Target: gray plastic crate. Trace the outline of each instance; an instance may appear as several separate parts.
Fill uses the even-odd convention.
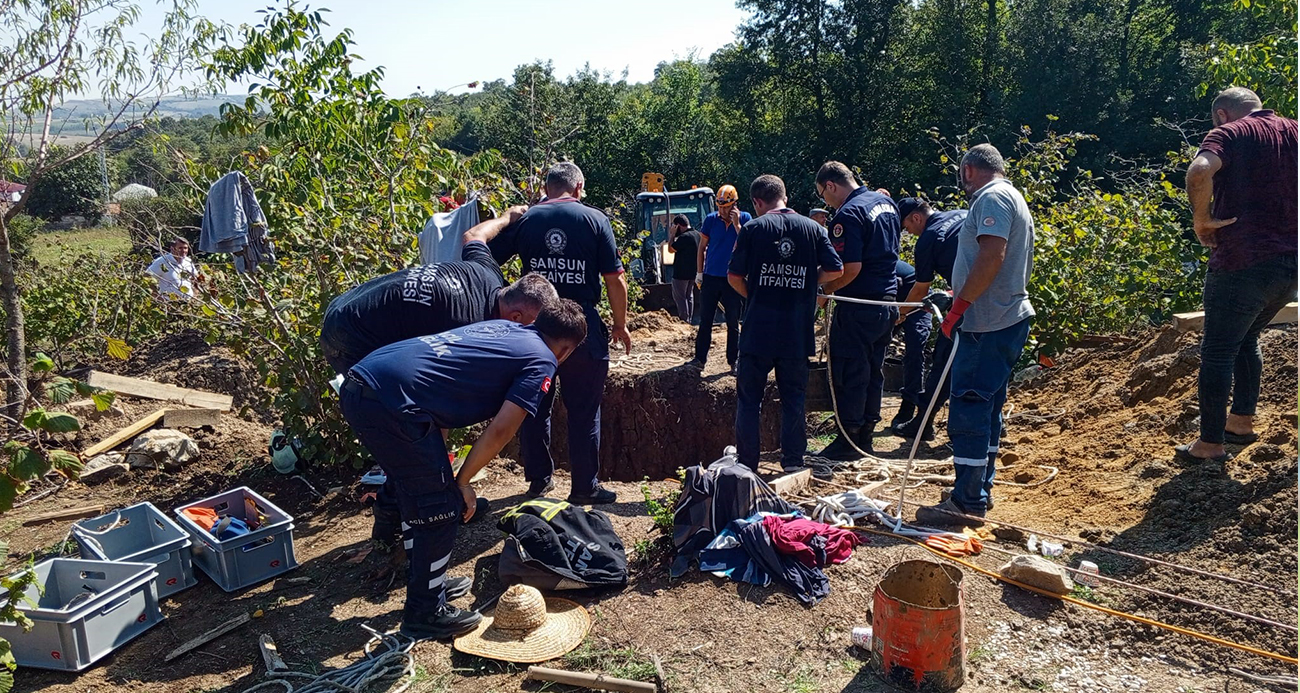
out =
[[[15,624],[0,624],[0,637],[9,641],[18,666],[71,671],[82,670],[161,621],[155,582],[158,573],[152,563],[112,562],[54,558],[38,563],[34,569],[44,590],[43,596],[34,585],[26,594],[37,606],[24,603],[17,607],[34,622],[33,630],[26,632]]]
[[[247,487],[240,487],[221,494],[179,507],[174,511],[182,528],[188,532],[192,540],[193,562],[225,591],[231,592],[281,574],[297,567],[292,538],[293,518]],[[215,510],[219,517],[233,517],[257,527],[245,535],[221,541],[183,514],[184,509],[202,507]]]
[[[79,521],[72,527],[72,535],[76,539],[82,557],[93,560],[154,563],[158,572],[157,592],[160,599],[197,584],[192,565],[190,535],[150,503],[146,502],[115,511],[99,517]]]

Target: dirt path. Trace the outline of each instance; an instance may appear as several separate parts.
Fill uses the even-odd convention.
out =
[[[1265,440],[1244,450],[1225,469],[1177,467],[1171,460],[1171,442],[1189,440],[1196,368],[1181,363],[1192,341],[1168,337],[1068,354],[1058,370],[1015,391],[1005,449],[1019,458],[1001,473],[1006,477],[1028,464],[1060,466],[1059,479],[1039,489],[999,488],[995,517],[1279,586],[1290,594],[1269,595],[1132,564],[1072,547],[1065,559],[1091,558],[1123,578],[1295,624],[1296,488],[1295,331],[1274,329],[1264,340],[1270,359],[1261,409]],[[307,475],[320,491],[346,483],[347,491],[320,501],[299,481],[275,474],[265,459],[266,426],[230,417],[217,430],[198,434],[204,457],[181,473],[139,472],[94,489],[76,485],[5,515],[0,532],[18,554],[49,553],[65,535],[66,522],[23,528],[22,520],[36,513],[93,502],[118,505],[149,499],[161,508],[246,483],[296,516],[297,577],[312,578],[305,587],[274,581],[228,595],[203,577],[199,585],[164,601],[165,622],[79,676],[21,669],[16,690],[67,693],[90,691],[241,691],[263,679],[255,637],[269,632],[292,667],[306,672],[353,662],[367,638],[360,624],[392,629],[400,618],[402,586],[365,580],[385,563],[377,553],[355,566],[340,560],[347,550],[365,545],[371,520],[353,494],[351,470]],[[830,568],[831,596],[808,610],[778,588],[753,588],[698,574],[670,583],[661,564],[637,564],[627,590],[573,595],[591,610],[594,626],[587,644],[559,665],[644,678],[651,654],[660,656],[675,691],[888,691],[849,643],[850,628],[869,623],[871,592],[884,570],[901,559],[932,557],[920,548],[874,534],[847,564]],[[1231,666],[1265,674],[1285,671],[1274,663],[1033,595],[966,571],[968,691],[1254,691],[1257,687],[1225,671]],[[1103,586],[1093,597],[1108,605],[1281,652],[1296,652],[1294,634]],[[420,673],[415,691],[507,691],[521,688],[522,669],[453,653],[445,643],[423,643],[415,650]],[[474,577],[474,589],[462,604],[479,606],[502,590],[495,577],[502,535],[488,522],[467,526],[453,554],[451,574]],[[637,483],[613,483],[621,500],[608,511],[631,556],[651,528]],[[168,665],[158,655],[236,614],[263,609],[263,618]],[[521,500],[525,486],[516,464],[501,460],[480,487],[495,513]],[[153,405],[124,401],[126,420]],[[915,494],[921,500],[937,499],[939,487],[930,486]],[[876,442],[886,451],[902,442],[883,435]],[[1001,561],[989,552],[977,562],[994,569]],[[668,482],[654,482],[653,494],[669,488]]]

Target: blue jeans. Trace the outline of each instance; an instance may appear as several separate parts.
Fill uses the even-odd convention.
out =
[[[463,498],[454,481],[441,431],[428,413],[417,410],[394,412],[373,398],[362,395],[349,381],[341,393],[341,408],[345,418],[393,484],[401,519],[402,537],[408,554],[405,612],[408,617],[426,616],[445,604],[446,573],[464,505]]]
[[[896,307],[840,303],[835,306],[830,333],[830,350],[832,374],[832,385],[842,425],[846,428],[870,427],[873,431],[879,420],[884,381],[883,364],[898,311]]]
[[[1223,444],[1223,430],[1228,421],[1228,392],[1232,392],[1232,413],[1241,416],[1254,416],[1259,399],[1259,375],[1264,367],[1264,358],[1259,349],[1259,335],[1282,307],[1296,298],[1296,258],[1292,255],[1280,255],[1235,272],[1210,272],[1205,275],[1205,325],[1201,337],[1201,374],[1198,382],[1201,411],[1201,441]]]
[[[905,345],[904,356],[902,360],[904,379],[901,395],[904,400],[918,406],[924,406],[926,401],[923,397],[924,391],[924,355],[931,331],[932,323],[932,316],[924,310],[915,310],[906,317],[902,325]],[[942,368],[942,364],[936,364],[931,367]]]
[[[1027,318],[1016,324],[995,332],[977,333],[960,331],[956,343],[956,353],[951,372],[951,394],[948,431],[954,453],[955,480],[952,498],[966,512],[984,513],[991,491],[1002,428],[1002,413],[1012,372],[1026,344],[1031,320]]]
[[[738,402],[735,426],[739,461],[754,470],[758,468],[760,449],[760,419],[762,403],[769,373],[775,368],[778,391],[781,402],[781,463],[783,467],[802,466],[807,447],[805,419],[805,396],[809,370],[807,358],[775,357],[741,353],[739,358],[736,377]]]

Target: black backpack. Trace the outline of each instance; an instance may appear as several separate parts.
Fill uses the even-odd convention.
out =
[[[498,523],[498,528],[508,534],[499,561],[499,574],[503,584],[524,584],[543,590],[568,590],[604,586],[622,586],[627,584],[628,575],[625,549],[606,513],[571,505],[565,501],[543,498],[528,501],[507,511]]]

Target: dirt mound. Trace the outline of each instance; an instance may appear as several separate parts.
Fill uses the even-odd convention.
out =
[[[1225,465],[1208,462],[1185,466],[1173,458],[1173,445],[1194,441],[1200,431],[1197,392],[1199,334],[1179,334],[1170,327],[1142,338],[1065,353],[1055,369],[1014,389],[1004,447],[1017,453],[1020,463],[1059,466],[1060,478],[1036,489],[1007,489],[1006,521],[1078,535],[1104,546],[1225,574],[1276,588],[1280,593],[1199,577],[1095,551],[1082,556],[1099,564],[1105,573],[1149,587],[1294,625],[1296,600],[1294,581],[1280,577],[1294,574],[1297,543],[1296,329],[1291,326],[1266,330],[1259,340],[1265,358],[1257,423],[1261,441],[1243,448],[1228,446],[1236,456]],[[1105,589],[1105,604],[1276,652],[1296,652],[1296,633],[1135,591]],[[1237,655],[1182,638],[1167,640],[1161,647],[1194,661],[1211,655],[1220,661]],[[1148,629],[1113,622],[1110,628],[1142,642],[1159,637]]]
[[[247,412],[265,422],[272,420],[269,412],[263,408],[256,394],[262,389],[256,368],[237,356],[227,348],[208,344],[199,331],[191,329],[172,334],[161,336],[137,346],[127,361],[117,370],[120,374],[149,379],[154,381],[229,395],[233,397],[235,413]]]
[[[682,323],[665,309],[633,315],[628,322],[628,328],[630,332],[645,330],[656,331],[674,325]]]

